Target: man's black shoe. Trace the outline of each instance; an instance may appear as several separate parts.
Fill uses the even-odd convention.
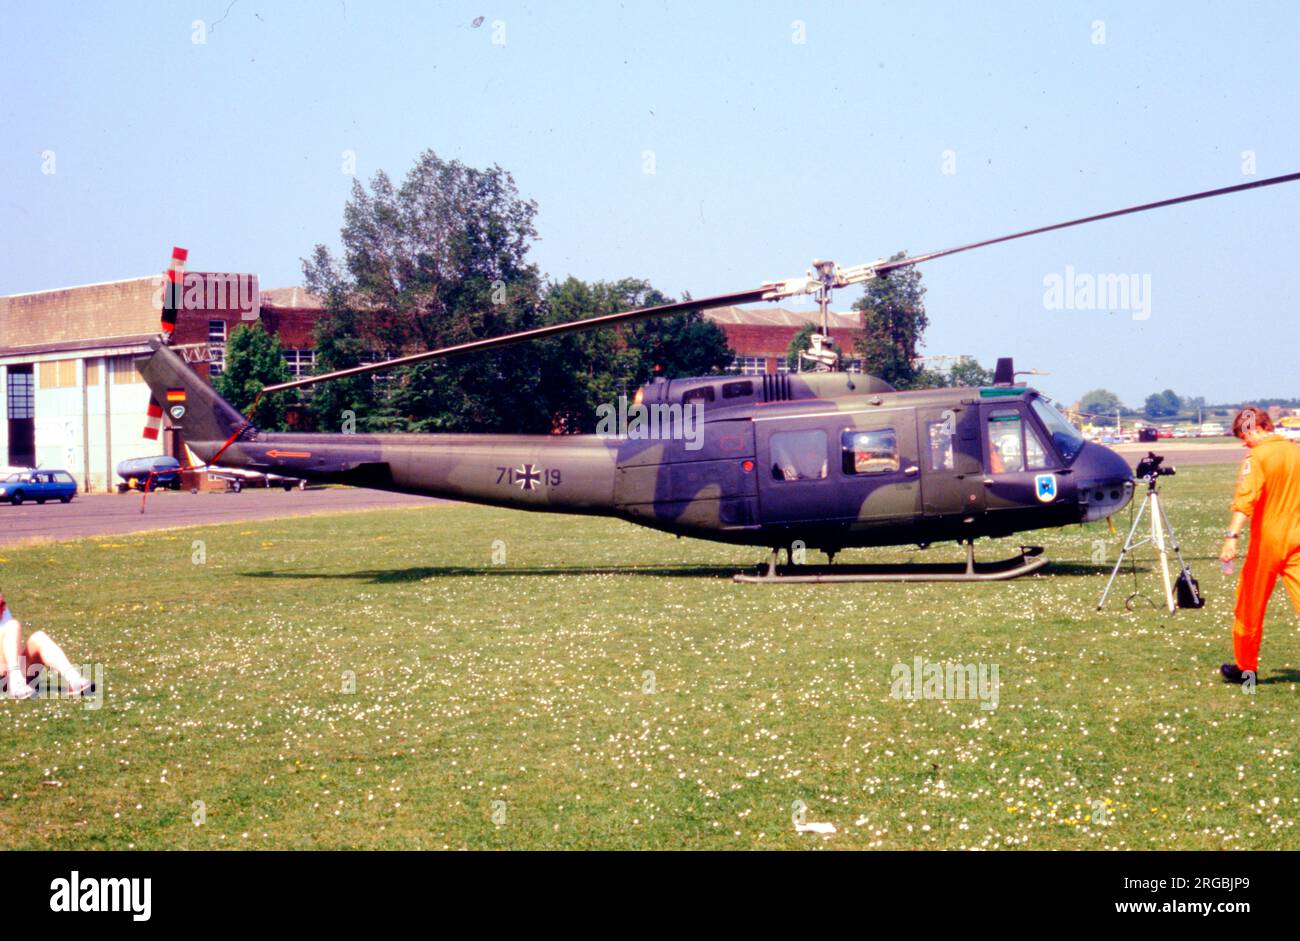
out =
[[[1224,682],[1239,685],[1245,683],[1249,677],[1252,682],[1255,677],[1255,671],[1243,671],[1238,668],[1235,663],[1223,663],[1220,669],[1220,672]]]

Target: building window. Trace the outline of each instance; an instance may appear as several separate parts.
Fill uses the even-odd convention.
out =
[[[138,383],[142,381],[132,357],[127,356],[123,357],[116,357],[111,360],[111,380],[114,385]]]
[[[8,419],[34,419],[33,374],[29,371],[20,372],[11,367],[8,371],[7,391]]]
[[[854,358],[846,361],[843,368],[848,372],[853,373],[861,373],[863,366],[861,358]]]
[[[41,389],[46,389],[75,387],[77,383],[77,360],[60,360],[58,361],[48,361],[39,363],[39,385]]]
[[[210,379],[220,375],[224,367],[224,357],[227,334],[226,330],[227,326],[225,320],[210,320],[208,335],[209,356],[208,373]]]
[[[766,373],[766,357],[742,356],[738,356],[733,361],[732,367],[734,371],[738,372],[743,375],[762,375]]]
[[[394,359],[400,355],[397,351],[373,351],[369,351],[368,358],[360,364],[368,366]],[[385,387],[392,378],[392,373],[387,371],[379,371],[370,374],[372,386]],[[429,364],[433,368],[439,368],[442,363],[436,360]]]
[[[286,365],[293,378],[298,379],[309,376],[313,373],[315,364],[315,354],[313,349],[284,349],[283,353]]]
[[[85,361],[85,384],[88,386],[96,386],[100,384],[101,378],[101,362],[98,360],[88,360]]]

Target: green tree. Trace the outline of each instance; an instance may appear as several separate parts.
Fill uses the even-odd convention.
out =
[[[946,371],[937,369],[924,369],[917,374],[910,386],[914,389],[931,388],[988,386],[993,383],[993,371],[983,368],[976,359],[965,357],[953,363]]]
[[[815,323],[808,323],[793,336],[787,348],[786,360],[787,368],[792,372],[800,371],[800,354],[810,348],[812,335],[820,331]]]
[[[224,366],[214,384],[216,391],[242,413],[246,413],[263,386],[289,381],[290,377],[279,339],[265,330],[260,322],[241,324],[232,331],[227,342]],[[256,426],[265,430],[284,430],[284,392],[263,398],[251,419]]]
[[[305,265],[307,289],[323,298],[324,314],[314,325],[315,375],[360,366],[369,359],[370,351],[363,333],[360,315],[349,307],[344,281],[332,264],[323,246],[317,246],[313,259]],[[320,430],[337,431],[351,424],[357,430],[372,430],[376,404],[375,376],[365,375],[318,384],[303,391],[314,426]]]
[[[1176,416],[1180,412],[1182,405],[1181,399],[1169,388],[1162,392],[1154,393],[1146,398],[1143,411],[1146,416],[1151,419],[1163,418]]]
[[[639,381],[644,382],[654,377],[673,378],[699,376],[723,372],[729,369],[735,357],[735,352],[729,345],[724,331],[696,310],[682,314],[645,320],[630,325],[628,343],[639,353],[641,370],[638,374]],[[669,303],[674,299],[660,295],[664,299],[655,303]]]
[[[723,330],[696,312],[648,320],[616,328],[579,332],[538,342],[537,351],[549,413],[553,416],[553,430],[594,431],[597,405],[615,401],[620,394],[631,395],[634,388],[656,377],[669,378],[703,375],[725,370],[734,358]],[[646,280],[628,278],[613,282],[587,282],[571,277],[547,286],[545,297],[547,323],[558,323],[668,303],[674,300],[653,288]]]
[[[923,300],[925,292],[920,272],[913,266],[892,270],[867,282],[862,297],[855,302],[854,309],[861,312],[863,334],[855,346],[863,360],[863,371],[889,382],[899,389],[913,388],[922,376],[917,364],[917,352],[928,323]],[[901,260],[906,254],[901,252],[891,257],[891,261]]]
[[[341,261],[319,244],[303,268],[308,288],[338,300],[321,330],[341,338],[321,359],[333,368],[386,352],[412,353],[542,325],[541,276],[526,256],[535,237],[536,203],[521,198],[510,174],[496,166],[483,170],[441,159],[431,150],[423,152],[398,187],[381,171],[365,186],[356,180],[344,212]],[[348,391],[328,393],[312,408],[321,422],[336,425],[338,412],[350,404],[374,404],[364,419],[365,428],[403,430],[550,431],[536,348],[523,343],[475,356],[454,358],[394,369],[383,383],[355,381]]]
[[[307,288],[325,298],[326,312],[316,333],[318,373],[343,369],[385,356],[412,353],[596,315],[672,301],[641,279],[586,284],[574,278],[546,286],[527,256],[535,231],[536,204],[520,197],[510,174],[500,168],[477,169],[424,152],[398,188],[382,171],[365,186],[356,181],[345,207],[341,259],[320,244],[302,264]],[[656,374],[670,377],[724,370],[734,357],[722,330],[696,312],[603,330],[516,344],[485,352],[396,368],[379,380],[366,375],[318,386],[310,403],[317,427],[335,429],[348,411],[355,412],[361,430],[531,432],[595,429],[595,405]]]
[[[1087,417],[1103,417],[1113,418],[1117,413],[1125,410],[1120,398],[1114,393],[1106,389],[1098,388],[1085,393],[1081,398],[1079,404],[1080,411]]]
[[[992,386],[994,379],[994,371],[986,368],[973,358],[964,358],[951,365],[948,377],[950,386],[957,387],[967,387]]]

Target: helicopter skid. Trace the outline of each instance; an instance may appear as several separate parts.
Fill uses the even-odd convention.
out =
[[[1049,562],[1040,546],[1023,546],[1019,556],[989,563],[977,563],[970,554],[966,563],[937,564],[901,563],[897,564],[764,566],[756,573],[739,573],[732,577],[737,582],[759,584],[803,583],[894,582],[987,582],[1013,579],[1043,569]]]

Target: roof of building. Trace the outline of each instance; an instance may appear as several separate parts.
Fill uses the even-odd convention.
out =
[[[320,296],[310,293],[304,287],[295,286],[283,288],[263,289],[259,292],[262,305],[278,308],[312,310],[323,309],[324,301]]]
[[[793,310],[781,307],[741,307],[733,306],[704,311],[705,318],[720,324],[784,327],[800,328],[809,324],[820,324],[820,312],[814,308],[806,310]],[[831,311],[829,315],[830,326],[834,329],[858,329],[861,325],[860,314],[854,311],[838,312]]]
[[[814,308],[803,310],[794,310],[782,307],[745,307],[731,306],[705,311],[703,316],[719,324],[726,324],[799,328],[811,323],[820,324],[820,313]],[[270,307],[290,309],[321,309],[324,305],[323,299],[301,287],[263,289],[260,294],[262,304]],[[832,312],[829,316],[831,327],[839,329],[857,329],[861,326],[860,315],[857,311]]]

